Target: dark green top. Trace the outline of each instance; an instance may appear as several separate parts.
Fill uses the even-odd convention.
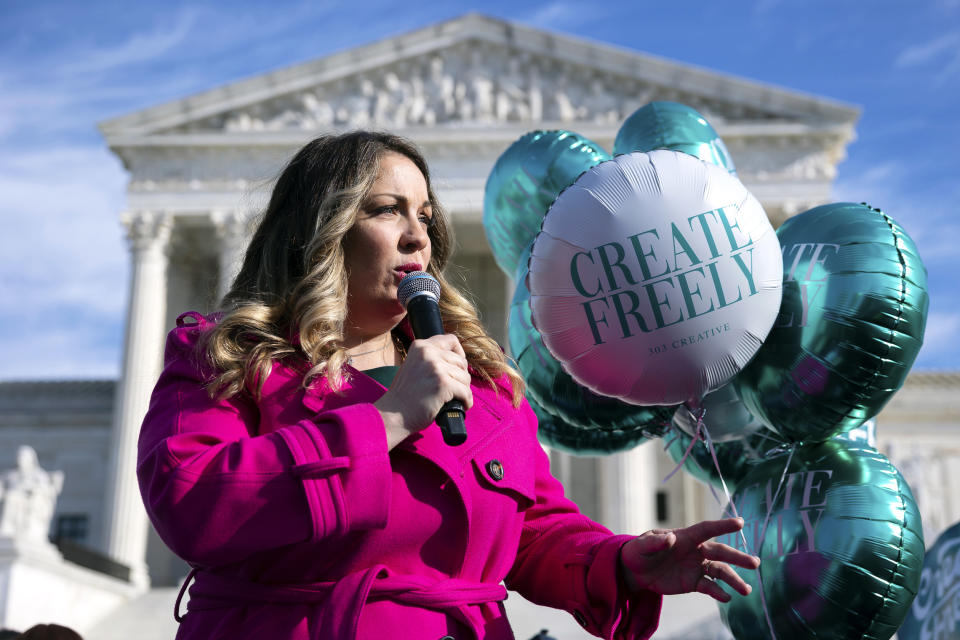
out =
[[[400,366],[382,366],[363,371],[364,374],[372,378],[388,389],[392,382]]]

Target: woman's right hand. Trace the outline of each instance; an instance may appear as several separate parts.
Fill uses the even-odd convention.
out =
[[[414,340],[410,345],[406,357],[389,389],[374,405],[383,417],[387,438],[388,449],[392,449],[408,436],[423,429],[433,422],[444,404],[455,398],[461,401],[467,410],[472,406],[473,400],[466,356],[457,338],[449,333],[425,339]]]

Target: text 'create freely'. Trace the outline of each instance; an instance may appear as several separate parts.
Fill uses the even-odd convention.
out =
[[[636,331],[650,332],[730,306],[758,293],[753,264],[753,240],[735,223],[737,208],[732,205],[689,216],[686,230],[671,222],[668,228],[653,228],[574,254],[570,262],[570,275],[573,286],[580,295],[589,299],[581,305],[596,345],[613,338],[628,338]],[[613,328],[607,318],[609,312],[616,315],[617,329]]]

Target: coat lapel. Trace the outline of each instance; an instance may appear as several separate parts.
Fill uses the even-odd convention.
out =
[[[338,392],[333,391],[325,378],[318,379],[306,389],[302,396],[302,404],[312,413],[319,413],[362,402],[371,403],[376,402],[386,391],[385,387],[356,369],[348,368],[351,377]],[[462,447],[451,448],[443,442],[442,435],[436,424],[431,424],[420,432],[409,437],[398,445],[399,449],[412,453],[430,460],[440,467],[453,479],[459,476],[462,464],[459,459],[463,452],[470,444],[469,440]]]

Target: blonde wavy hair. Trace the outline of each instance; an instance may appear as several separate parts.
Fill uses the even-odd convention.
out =
[[[323,375],[333,390],[340,390],[349,373],[344,368],[348,357],[343,346],[349,276],[345,263],[344,240],[379,173],[379,159],[389,151],[405,155],[420,169],[426,181],[434,222],[428,231],[433,256],[426,269],[441,285],[440,309],[446,332],[458,336],[470,366],[495,390],[494,379],[506,376],[512,385],[512,405],[519,406],[525,389],[522,377],[510,366],[500,346],[484,331],[473,304],[442,276],[453,246],[450,226],[432,188],[428,167],[419,150],[409,141],[387,133],[360,131],[315,138],[294,155],[278,178],[267,207],[252,238],[240,270],[224,300],[222,319],[205,334],[199,347],[215,374],[207,386],[211,396],[230,397],[245,391],[258,396],[275,362],[281,361],[304,368],[304,386]]]

